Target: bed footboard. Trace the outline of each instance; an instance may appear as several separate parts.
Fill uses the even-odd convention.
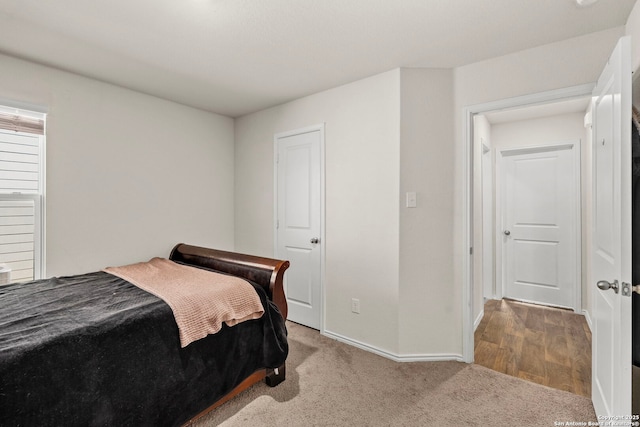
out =
[[[268,297],[276,304],[282,316],[286,319],[288,312],[283,283],[285,270],[290,266],[288,261],[279,260],[200,247],[180,243],[174,247],[170,255],[171,260],[191,265],[205,267],[249,280],[263,287],[267,293]],[[190,420],[185,426],[191,425],[194,421],[221,405],[259,381],[265,380],[267,385],[274,387],[284,381],[286,372],[286,367],[284,363],[281,367],[273,369],[265,369],[255,372],[222,398],[215,402],[208,408]]]
[[[170,255],[170,259],[188,264],[209,268],[247,279],[260,285],[266,290],[269,297],[278,307],[282,315],[286,320],[288,312],[283,283],[284,273],[290,264],[285,261],[200,247],[180,243],[175,246]]]

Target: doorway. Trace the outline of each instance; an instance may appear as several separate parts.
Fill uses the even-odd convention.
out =
[[[580,139],[565,142],[524,148],[499,149],[496,154],[496,207],[496,243],[497,298],[501,296],[520,301],[572,309],[576,312],[581,312],[581,297],[580,286],[581,266],[580,227],[581,223],[580,200]],[[571,127],[569,132],[577,136],[584,134],[582,127],[582,112],[553,116],[551,120],[533,120],[535,126],[548,127],[551,137],[561,130],[550,125],[555,121]]]
[[[589,84],[467,107],[464,112],[467,124],[466,143],[474,150],[465,150],[465,161],[470,172],[467,176],[467,205],[474,211],[467,218],[465,235],[470,249],[470,257],[465,260],[465,282],[471,285],[464,289],[470,310],[465,310],[465,335],[464,352],[465,360],[472,362],[474,345],[473,333],[481,320],[485,301],[502,296],[495,279],[488,285],[481,280],[483,276],[490,279],[497,276],[498,272],[492,273],[490,269],[495,263],[495,240],[497,236],[497,225],[495,219],[487,220],[486,215],[489,210],[483,202],[482,192],[492,191],[485,200],[495,197],[495,183],[490,182],[495,176],[495,171],[487,172],[485,167],[483,172],[482,164],[495,168],[495,151],[502,143],[496,135],[500,133],[505,134],[512,130],[517,122],[535,124],[535,121],[570,114],[579,115],[583,119],[580,125],[583,133],[577,138],[583,141],[583,147],[590,146],[590,131],[584,127],[584,116],[589,106],[593,85]],[[587,263],[582,264],[582,282],[579,287],[583,298],[589,299],[588,290],[582,289],[588,278]],[[590,205],[591,201],[584,188],[590,188],[590,183],[583,181],[589,177],[583,177],[582,187],[583,191],[582,208]],[[532,138],[536,141],[549,140],[549,136],[540,137],[531,127],[526,133],[527,138]],[[582,165],[590,163],[589,150],[582,150]],[[525,138],[520,146],[531,146],[536,144]],[[590,218],[583,218],[582,227],[583,232],[588,226]],[[555,136],[556,140],[574,139],[574,137],[561,137]],[[585,238],[582,243],[583,248],[590,242]],[[586,256],[583,249],[581,257]],[[471,277],[477,278],[471,283]]]
[[[472,141],[474,137],[473,118],[480,113],[519,106],[547,103],[564,99],[591,96],[589,115],[585,115],[585,124],[592,127],[592,138],[584,148],[590,147],[591,166],[588,170],[591,185],[583,185],[583,191],[593,199],[583,198],[583,211],[592,215],[583,222],[588,223],[586,241],[590,262],[583,263],[589,268],[583,279],[583,285],[597,282],[598,287],[587,285],[582,295],[587,301],[585,315],[593,314],[589,327],[593,331],[592,400],[597,416],[617,414],[631,415],[631,301],[630,297],[631,269],[631,134],[629,127],[631,123],[631,63],[630,37],[623,37],[618,42],[600,76],[590,92],[586,86],[554,91],[467,108],[464,112],[466,121],[464,142],[465,178],[463,220],[464,243],[473,249],[474,237],[473,191],[474,177]],[[463,348],[465,360],[473,361],[471,350],[473,342],[473,309],[477,300],[475,296],[477,283],[473,282],[473,251],[469,250],[469,257],[463,257],[464,304],[464,339]]]
[[[567,191],[577,193],[581,188],[591,188],[588,173],[581,177],[581,164],[589,165],[590,128],[584,117],[590,107],[591,85],[480,106],[468,117],[472,126],[468,141],[473,141],[473,158],[468,161],[473,167],[473,203],[474,221],[468,225],[473,231],[473,278],[472,300],[474,332],[485,330],[490,316],[493,320],[491,328],[509,312],[517,320],[524,322],[523,313],[548,312],[549,320],[533,328],[524,328],[527,334],[544,334],[543,328],[554,328],[566,331],[568,326],[555,321],[575,316],[587,325],[582,314],[582,299],[588,291],[583,287],[588,277],[585,271],[589,264],[579,262],[586,256],[587,240],[580,242],[580,237],[589,225],[589,220],[580,218],[591,202],[586,192],[582,201],[567,202],[556,191],[558,182],[566,183]],[[568,253],[576,258],[565,277],[575,278],[574,286],[560,299],[554,298],[554,286],[550,286],[556,269],[541,270],[530,262],[535,254],[531,254],[517,271],[522,274],[532,273],[512,281],[529,288],[536,284],[546,285],[540,288],[548,294],[546,298],[534,297],[527,293],[514,295],[503,285],[502,278],[506,276],[504,262],[512,262],[518,251],[507,246],[516,238],[512,224],[505,228],[505,217],[496,206],[510,209],[501,190],[505,171],[514,169],[515,160],[523,160],[521,171],[531,179],[525,185],[539,187],[537,177],[543,177],[544,196],[553,193],[551,198],[531,196],[521,200],[520,209],[527,205],[526,216],[546,200],[565,204],[560,213],[572,210],[576,214],[565,222],[575,238]],[[555,232],[556,211],[552,219],[537,223],[531,218],[521,218],[522,232]],[[537,255],[559,261],[557,254],[549,258],[557,248],[557,236],[552,239],[519,239],[523,242],[535,241],[537,249],[546,249]],[[562,316],[554,309],[532,306],[530,310],[518,303],[501,300],[504,295],[524,301],[571,308],[577,313],[568,312]],[[514,341],[512,348],[497,350],[511,356],[511,361],[519,359],[518,352],[525,351],[521,337]],[[573,169],[573,178],[567,180],[556,176],[553,180],[545,179],[567,168]],[[485,316],[485,302],[489,311],[501,306],[505,311]],[[553,165],[554,172],[537,170],[541,163],[546,163],[546,167]],[[478,340],[482,347],[492,347],[494,343]],[[558,154],[565,157],[563,166],[556,162]],[[542,217],[551,212],[548,205],[542,212]],[[533,361],[530,351],[529,355],[522,360]],[[500,250],[503,242],[508,249],[504,252]],[[570,340],[565,333],[559,340]],[[518,369],[522,377],[527,371]],[[518,179],[518,185],[523,185],[522,179]],[[473,346],[477,344],[472,333]],[[512,327],[515,322],[507,321]],[[510,236],[504,234],[507,229]]]
[[[275,154],[275,214],[275,253],[277,258],[289,260],[291,265],[284,278],[285,293],[288,305],[288,319],[297,323],[323,331],[323,280],[324,238],[324,165],[323,158],[324,136],[324,124],[278,134],[274,136]]]
[[[569,211],[573,214],[568,218],[562,218],[570,236],[569,244],[573,250],[566,253],[577,258],[572,263],[571,276],[579,279],[572,296],[557,301],[522,297],[518,299],[571,308],[580,312],[582,288],[579,278],[586,279],[586,263],[579,262],[586,257],[586,240],[581,242],[579,237],[589,235],[586,207],[590,205],[589,189],[590,185],[590,127],[585,122],[585,114],[589,107],[590,97],[578,96],[568,100],[552,101],[532,106],[520,106],[498,111],[486,111],[473,116],[474,159],[473,164],[474,192],[473,196],[474,210],[473,236],[475,292],[475,316],[481,313],[479,294],[486,300],[505,296],[502,277],[505,276],[501,246],[518,239],[511,233],[520,228],[528,233],[547,232],[552,234],[559,232],[558,215],[564,215]],[[504,183],[508,173],[517,175],[516,184],[523,188],[508,187]],[[547,204],[539,214],[534,216],[533,208]],[[573,202],[564,199],[574,195],[579,197]],[[504,191],[515,193],[505,198]],[[529,193],[525,198],[521,189]],[[564,196],[558,192],[561,185]],[[535,242],[546,241],[536,237]],[[529,259],[526,268],[532,265]]]

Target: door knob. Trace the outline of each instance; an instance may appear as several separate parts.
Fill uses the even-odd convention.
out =
[[[504,233],[504,235],[508,236],[512,233],[508,230],[506,230],[502,233]]]
[[[614,280],[612,284],[611,282],[604,280],[602,280],[597,282],[597,287],[602,290],[605,291],[611,289],[613,289],[616,294],[619,292],[619,285],[618,280]]]
[[[310,241],[311,244],[318,244],[320,240],[318,239],[320,238],[315,237],[313,238],[311,238]]]

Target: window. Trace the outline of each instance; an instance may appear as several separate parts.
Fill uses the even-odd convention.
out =
[[[43,244],[44,168],[45,114],[15,108],[0,106],[0,268],[0,282],[19,282],[37,279],[43,277]]]

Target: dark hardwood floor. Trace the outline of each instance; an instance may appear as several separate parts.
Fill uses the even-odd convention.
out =
[[[572,311],[524,303],[504,299],[486,301],[484,316],[475,332],[475,363],[506,374],[591,398],[591,333],[584,317]]]

